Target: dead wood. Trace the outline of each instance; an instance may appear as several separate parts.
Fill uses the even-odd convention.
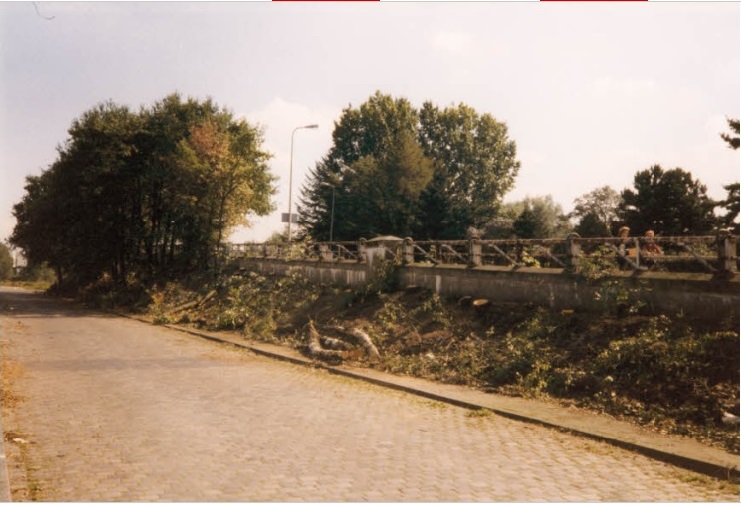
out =
[[[212,298],[216,295],[216,290],[211,290],[207,295],[194,301],[188,302],[180,305],[173,309],[167,313],[172,314],[178,313],[195,307],[198,307]]]
[[[316,329],[312,320],[309,320],[309,327],[310,336],[309,343],[309,351],[312,357],[334,360],[343,358],[344,354],[342,351],[334,350],[327,350],[323,348],[320,341],[321,337]]]

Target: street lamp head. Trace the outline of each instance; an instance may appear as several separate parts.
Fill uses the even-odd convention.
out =
[[[314,129],[318,128],[318,124],[311,124],[309,125],[304,126],[301,128]]]

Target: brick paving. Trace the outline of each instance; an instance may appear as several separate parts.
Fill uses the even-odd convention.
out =
[[[13,392],[25,399],[3,413],[3,430],[25,442],[6,441],[14,500],[75,501],[263,501],[314,502],[339,501],[569,502],[584,501],[739,501],[737,488],[604,444],[537,426],[455,407],[330,374],[322,370],[280,362],[137,321],[86,312],[50,300],[3,288],[0,295],[4,359],[20,366],[23,373],[13,380]]]

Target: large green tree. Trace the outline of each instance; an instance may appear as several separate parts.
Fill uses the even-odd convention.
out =
[[[266,214],[270,209],[269,200],[271,179],[266,170],[267,153],[258,149],[258,132],[244,121],[234,122],[219,117],[190,126],[188,137],[181,140],[176,150],[176,160],[183,178],[182,185],[191,200],[182,203],[187,208],[192,220],[196,222],[191,234],[195,237],[200,261],[207,266],[209,256],[216,252],[227,230],[236,225],[248,223],[245,211],[250,210],[259,214]]]
[[[125,179],[130,155],[133,151],[132,136],[137,129],[135,117],[128,109],[108,102],[89,110],[73,122],[68,132],[71,138],[58,149],[58,157],[51,167],[40,175],[27,178],[26,193],[21,202],[14,206],[16,225],[10,242],[22,248],[31,265],[38,265],[45,261],[55,269],[59,282],[68,273],[83,281],[93,278],[103,270],[118,276],[125,273],[126,257],[124,239],[129,224],[126,201],[129,195]]]
[[[369,155],[361,158],[351,165],[351,170],[344,176],[344,187],[356,203],[351,207],[344,206],[343,219],[345,223],[343,230],[357,237],[363,236],[370,237],[385,233],[404,237],[412,234],[415,226],[419,224],[419,195],[430,181],[433,171],[433,162],[424,155],[421,148],[410,132],[402,132],[396,143],[390,146],[385,154],[378,156]]]
[[[85,283],[107,272],[116,280],[125,280],[129,272],[155,276],[180,268],[208,267],[227,228],[243,221],[247,213],[266,214],[270,209],[269,197],[274,191],[266,163],[268,155],[261,150],[261,132],[243,121],[235,121],[229,111],[219,108],[211,101],[182,100],[179,95],[171,95],[150,108],[133,114],[128,108],[108,102],[87,111],[72,123],[67,141],[60,147],[57,160],[41,175],[27,178],[26,195],[14,208],[17,223],[11,238],[12,243],[22,248],[32,264],[46,262],[55,269],[59,283],[66,279],[74,283]]]
[[[416,238],[463,238],[469,226],[482,226],[496,215],[503,195],[511,188],[519,166],[514,142],[508,139],[506,126],[487,114],[481,115],[466,105],[441,109],[428,102],[417,112],[406,99],[393,97],[377,92],[358,108],[347,107],[335,125],[332,148],[310,173],[301,195],[300,222],[311,238],[327,240],[332,227],[335,239],[354,240],[379,234],[412,235]],[[332,221],[332,200],[335,210]],[[388,190],[381,187],[390,183]]]
[[[622,200],[618,208],[618,216],[631,230],[631,235],[639,235],[652,228],[656,234],[668,236],[691,235],[703,235],[711,232],[718,222],[713,212],[717,204],[707,196],[706,186],[693,178],[691,173],[679,168],[664,170],[658,164],[647,169],[636,173],[634,177],[634,187],[623,191],[621,195]]]
[[[377,92],[358,108],[346,107],[333,130],[333,144],[328,153],[311,171],[301,191],[299,210],[299,222],[312,238],[327,240],[333,227],[333,239],[356,240],[361,237],[369,238],[379,234],[402,234],[403,230],[387,229],[391,222],[401,222],[396,218],[390,219],[388,215],[394,206],[387,200],[400,192],[401,188],[382,188],[381,180],[385,184],[396,181],[403,186],[406,180],[417,181],[417,173],[425,174],[428,162],[419,156],[420,152],[412,141],[416,137],[417,113],[407,99],[393,97]],[[381,208],[387,213],[383,217],[368,210]],[[335,198],[334,215],[332,211],[333,193]],[[412,174],[399,173],[411,168]],[[423,166],[412,167],[419,161]],[[410,208],[407,201],[402,209]]]
[[[429,102],[425,102],[419,114],[420,120],[419,134],[421,143],[426,154],[436,161],[436,171],[432,181],[421,197],[422,223],[416,234],[420,238],[463,238],[469,227],[480,228],[497,215],[503,197],[513,186],[521,162],[516,160],[516,143],[508,138],[507,126],[488,113],[480,114],[465,104],[442,109]]]

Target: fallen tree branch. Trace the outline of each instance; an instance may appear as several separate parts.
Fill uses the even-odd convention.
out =
[[[331,360],[342,359],[344,355],[343,351],[333,350],[327,350],[323,348],[320,341],[321,337],[316,329],[312,320],[309,320],[309,327],[310,336],[309,341],[309,351],[312,357]]]
[[[349,351],[352,347],[349,343],[335,338],[320,335],[320,342],[322,346],[326,349],[335,350],[340,350]]]
[[[342,335],[352,337],[354,341],[361,345],[365,351],[366,355],[373,357],[379,357],[380,355],[372,340],[368,334],[357,328],[353,328],[349,330],[339,326],[329,326],[328,328]]]
[[[187,310],[196,307],[200,306],[212,298],[216,295],[216,290],[211,290],[208,294],[201,298],[191,302],[185,303],[169,311],[168,314],[173,314]]]
[[[376,358],[380,356],[380,355],[372,340],[368,334],[357,328],[354,328],[349,331],[349,334],[358,339],[365,350],[367,355]]]

